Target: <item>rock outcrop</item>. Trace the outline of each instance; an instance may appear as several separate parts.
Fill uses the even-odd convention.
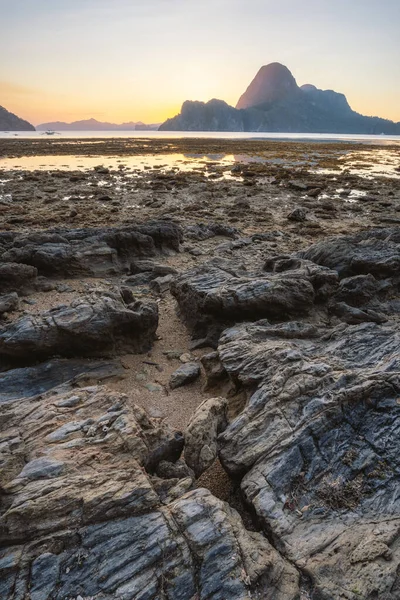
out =
[[[241,487],[247,502],[252,505],[263,526],[273,537],[278,548],[313,580],[316,598],[342,599],[343,589],[349,590],[348,598],[357,597],[355,590],[365,599],[380,597],[395,598],[398,583],[400,504],[397,492],[399,483],[399,464],[396,449],[399,443],[400,339],[397,329],[389,325],[364,324],[357,326],[341,325],[329,331],[300,323],[273,325],[263,321],[226,330],[220,340],[219,353],[222,364],[233,380],[252,391],[245,409],[219,437],[220,458],[231,475],[244,475]]]
[[[171,285],[172,294],[176,297],[181,313],[196,336],[204,335],[213,327],[220,331],[228,324],[237,321],[267,317],[279,320],[287,320],[299,315],[306,315],[323,296],[322,292],[336,287],[338,280],[336,272],[310,262],[297,260],[297,268],[269,273],[263,272],[253,274],[240,271],[233,265],[204,264],[177,277]]]
[[[400,500],[399,496],[400,466],[397,449],[400,441],[400,352],[398,313],[400,264],[398,258],[399,228],[371,231],[325,240],[296,255],[275,257],[266,261],[264,268],[272,277],[293,275],[295,281],[307,274],[309,283],[320,304],[314,308],[314,314],[298,315],[296,320],[274,314],[275,320],[255,320],[259,312],[247,313],[247,322],[236,324],[223,332],[218,341],[219,370],[216,355],[210,356],[212,371],[228,375],[234,388],[245,392],[247,399],[244,409],[217,435],[216,444],[220,461],[231,476],[238,480],[246,503],[251,506],[261,527],[278,550],[308,578],[310,597],[317,600],[397,599],[400,591]],[[217,418],[213,402],[202,406],[198,417],[192,418],[195,435],[190,438],[187,454],[194,470],[201,471],[201,449],[206,446],[214,447]],[[353,325],[346,320],[351,309],[370,317],[373,312],[386,315],[385,319]],[[230,293],[231,279],[218,283],[219,298]],[[201,439],[202,423],[207,423],[211,434],[211,444]],[[347,306],[345,317],[337,310]],[[317,263],[326,270],[315,270]]]
[[[10,324],[0,328],[0,356],[27,362],[57,355],[66,357],[83,356],[106,356],[129,352],[142,352],[150,349],[158,324],[158,309],[155,303],[145,303],[139,300],[126,305],[117,297],[110,296],[76,299],[68,306],[56,307],[37,316],[25,316]]]
[[[130,272],[130,263],[136,259],[153,257],[158,254],[178,251],[181,235],[179,228],[175,224],[165,221],[160,221],[141,225],[113,228],[57,230],[24,234],[3,233],[0,237],[0,260],[2,269],[7,269],[7,263],[16,263],[35,267],[40,275],[51,276],[107,276]],[[10,266],[10,278],[15,269]]]
[[[299,573],[284,560],[262,535],[245,531],[237,513],[205,489],[191,489],[192,478],[161,479],[146,472],[147,467],[178,458],[183,444],[177,446],[177,435],[149,418],[124,395],[107,392],[106,388],[91,387],[65,393],[51,392],[36,401],[22,401],[1,409],[2,439],[0,463],[2,482],[0,529],[2,542],[0,553],[0,596],[6,600],[27,597],[31,599],[94,597],[109,599],[159,598],[191,600],[197,596],[218,600],[228,598],[244,600],[258,596],[268,600],[296,600],[299,592]]]

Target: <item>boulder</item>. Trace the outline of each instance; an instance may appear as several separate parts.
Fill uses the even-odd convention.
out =
[[[201,475],[205,470],[211,466],[217,455],[217,436],[227,425],[227,400],[223,398],[212,398],[204,401],[196,410],[190,421],[185,433],[185,447],[184,452],[185,460],[188,465],[194,472],[197,477]]]
[[[100,356],[113,355],[118,352],[142,352],[149,349],[154,339],[158,323],[158,310],[156,304],[137,301],[126,306],[116,297],[111,296],[78,298],[68,306],[56,307],[39,315],[27,315],[10,324],[0,328],[0,356],[28,361],[58,355],[66,357],[83,356]]]
[[[186,385],[194,381],[199,377],[201,372],[200,367],[197,363],[190,363],[190,362],[182,365],[171,375],[169,383],[170,388],[173,389]]]
[[[302,262],[298,260],[294,267],[281,272],[246,274],[236,273],[213,264],[205,264],[180,275],[171,283],[171,291],[177,300],[182,315],[197,337],[203,337],[213,325],[222,330],[224,325],[242,320],[268,317],[282,321],[309,313],[312,309],[321,289],[327,288],[329,295],[337,284],[337,273],[306,261]]]
[[[11,312],[19,308],[19,298],[16,292],[11,292],[13,293],[2,295],[0,297],[0,315],[1,315],[7,312]]]
[[[304,251],[299,252],[298,256],[337,271],[341,278],[357,275],[372,275],[377,279],[383,279],[387,277],[398,276],[400,272],[400,226],[391,228],[367,230],[351,235],[330,238],[319,241]]]
[[[25,264],[19,264],[11,262],[0,264],[0,293],[9,292],[22,291],[31,290],[34,285],[38,272],[36,267]]]

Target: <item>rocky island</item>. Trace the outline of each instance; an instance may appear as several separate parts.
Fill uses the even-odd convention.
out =
[[[27,121],[22,119],[21,118],[5,109],[4,107],[0,106],[0,131],[35,131],[35,127]]]
[[[184,101],[180,114],[164,122],[159,129],[163,131],[220,131],[253,132],[316,133],[381,134],[400,135],[400,124],[382,118],[364,116],[352,110],[344,95],[331,90],[321,90],[310,84],[299,86],[289,69],[279,63],[272,63],[262,67],[239,100],[235,108],[221,100],[213,99],[208,102]]]
[[[0,598],[7,600],[394,600],[400,599],[400,501],[399,497],[400,367],[400,145],[325,144],[215,140],[56,140],[0,140]]]

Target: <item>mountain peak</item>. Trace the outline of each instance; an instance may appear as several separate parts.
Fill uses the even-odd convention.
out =
[[[278,101],[289,95],[296,93],[299,91],[296,81],[289,69],[285,66],[277,62],[262,66],[250,84],[246,91],[240,98],[235,108],[242,109],[253,107],[272,102]]]

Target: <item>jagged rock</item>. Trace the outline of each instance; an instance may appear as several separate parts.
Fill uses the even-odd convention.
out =
[[[282,553],[312,579],[313,597],[334,600],[362,597],[368,600],[379,597],[395,600],[399,588],[398,567],[400,560],[400,502],[398,493],[400,469],[398,454],[400,411],[398,400],[400,389],[400,334],[393,324],[378,325],[369,323],[355,326],[342,325],[329,330],[302,323],[269,324],[266,320],[237,326],[223,332],[218,349],[221,361],[228,374],[248,391],[249,399],[244,410],[218,437],[220,459],[230,474],[244,476],[241,484],[242,492]]]
[[[196,410],[194,414],[191,418],[185,433],[185,447],[184,451],[185,461],[198,477],[208,468],[212,465],[217,455],[217,435],[227,426],[227,400],[223,398],[212,398],[204,401]]]
[[[340,317],[344,321],[349,324],[356,324],[366,322],[384,323],[388,320],[385,316],[373,310],[366,309],[362,310],[355,307],[351,306],[344,302],[338,302],[331,305],[330,309],[332,313]]]
[[[341,278],[357,275],[372,275],[377,279],[395,276],[400,274],[400,227],[396,228],[368,230],[352,235],[325,239],[315,244],[306,250],[298,253],[299,257],[309,260],[337,271]]]
[[[187,226],[184,230],[184,237],[188,239],[196,240],[201,241],[218,236],[233,238],[238,234],[238,230],[236,228],[219,223],[197,223],[199,224],[191,225]]]
[[[33,288],[38,272],[38,271],[35,267],[23,264],[10,263],[0,264],[0,292],[12,292],[21,290],[25,291]]]
[[[2,487],[0,529],[2,544],[0,551],[0,597],[5,600],[27,597],[32,600],[98,597],[107,600],[137,598],[176,600],[191,600],[197,596],[214,600],[261,598],[268,600],[296,600],[299,595],[299,575],[295,568],[282,558],[261,534],[246,532],[237,512],[203,488],[187,492],[188,478],[164,480],[164,487],[155,484],[144,468],[153,450],[174,440],[173,432],[157,420],[152,420],[126,396],[96,386],[62,393],[50,392],[37,401],[23,400],[8,407],[0,407],[1,451],[0,463]],[[158,487],[165,490],[168,484],[175,499],[164,503],[156,491]]]
[[[201,372],[200,367],[197,363],[186,363],[181,366],[171,375],[169,383],[170,388],[173,389],[186,385],[194,381],[199,377]]]
[[[207,381],[207,388],[211,388],[220,382],[226,377],[226,373],[224,368],[220,361],[218,352],[213,352],[205,354],[201,358],[201,362],[203,366],[205,373]]]
[[[171,286],[171,292],[176,297],[182,315],[198,337],[203,337],[213,325],[218,325],[221,332],[221,325],[248,318],[270,317],[279,320],[286,320],[294,316],[307,314],[313,307],[314,301],[330,294],[337,284],[337,274],[329,270],[307,261],[303,262],[298,260],[298,264],[284,272],[266,273],[246,276],[233,273],[211,264],[206,264],[182,274],[175,279]],[[328,291],[325,295],[321,293],[326,287]]]
[[[358,307],[362,306],[372,300],[381,290],[384,291],[384,286],[382,286],[382,282],[378,281],[373,275],[370,274],[366,275],[358,275],[340,280],[340,282],[336,297],[337,301],[343,301],[352,306]]]
[[[167,276],[165,275],[175,274],[177,273],[176,269],[167,265],[159,264],[154,262],[150,260],[136,260],[131,263],[130,268],[130,273],[133,275],[141,273],[152,273],[153,278]]]
[[[154,256],[162,252],[178,251],[181,235],[179,228],[175,224],[164,221],[135,226],[114,228],[64,230],[60,229],[48,232],[40,232],[28,234],[9,234],[0,238],[0,244],[4,249],[0,255],[0,260],[4,263],[20,263],[36,267],[40,275],[65,275],[69,276],[86,275],[103,276],[129,272],[130,266],[134,259]]]
[[[12,292],[12,293],[0,296],[0,315],[7,312],[11,312],[15,310],[19,307],[19,298],[16,292]]]
[[[151,281],[151,288],[155,293],[160,294],[166,293],[170,289],[170,285],[174,277],[172,274],[170,274],[163,277],[157,277]]]
[[[302,222],[306,220],[307,216],[307,210],[303,208],[299,207],[297,207],[287,215],[288,220],[298,222]]]
[[[158,312],[156,303],[145,303],[138,301],[127,306],[115,297],[104,296],[99,298],[89,298],[77,299],[69,306],[56,307],[37,316],[33,315],[24,316],[15,322],[0,328],[0,356],[27,360],[31,361],[57,354],[65,357],[80,356],[100,356],[111,355],[117,352],[140,352],[149,349],[154,338],[158,323]]]

